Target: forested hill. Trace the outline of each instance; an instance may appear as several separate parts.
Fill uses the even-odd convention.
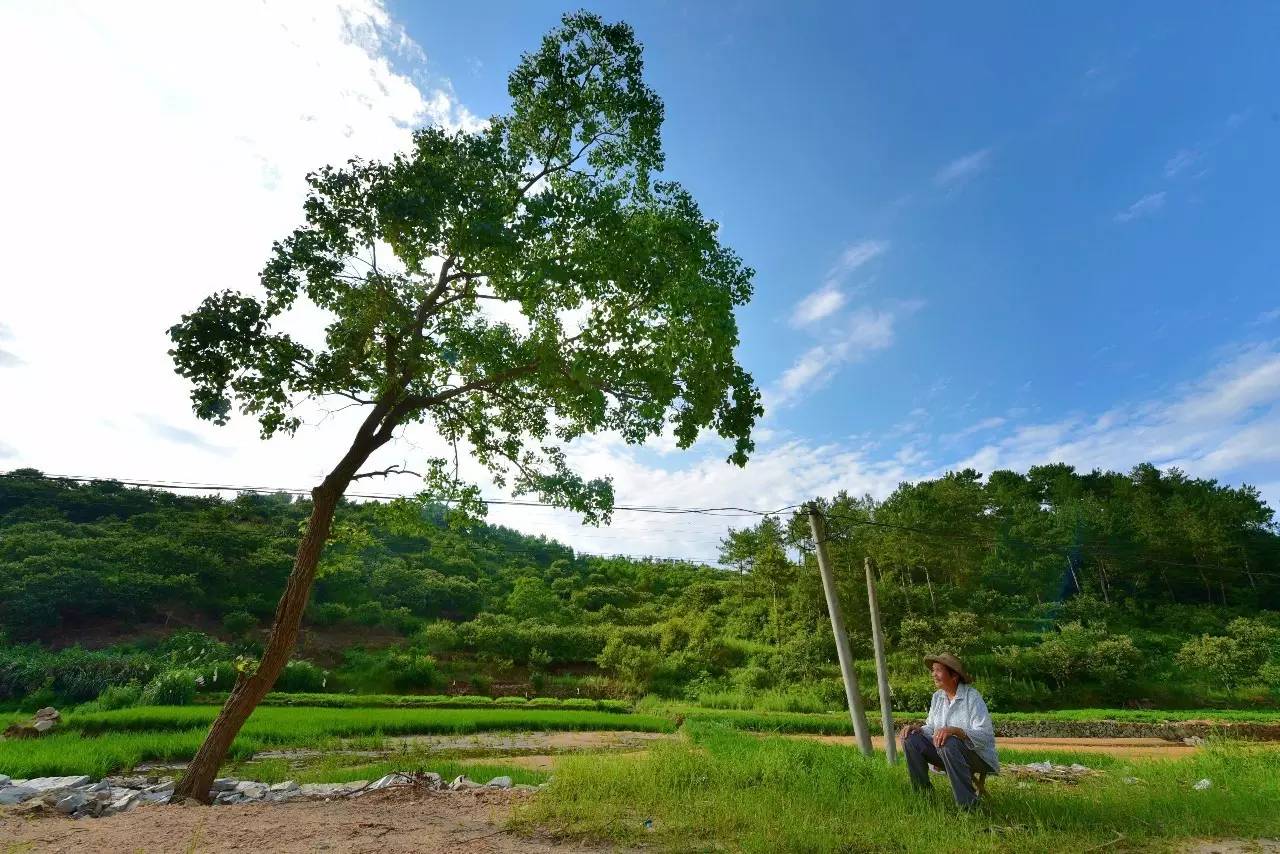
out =
[[[309,501],[284,494],[243,494],[231,499],[130,488],[109,480],[82,483],[46,478],[31,469],[0,475],[0,630],[12,640],[42,639],[105,622],[120,623],[123,634],[133,622],[201,616],[216,625],[231,615],[269,620],[290,569],[300,530],[310,511]],[[408,633],[430,620],[466,621],[487,610],[560,621],[559,610],[631,607],[644,600],[655,605],[697,580],[724,575],[711,569],[682,564],[580,556],[561,543],[482,523],[455,530],[441,507],[410,514],[379,504],[346,502],[338,512],[337,539],[327,551],[307,617],[311,624],[381,625]]]
[[[965,656],[990,701],[1007,708],[1154,702],[1170,707],[1280,703],[1280,536],[1259,493],[1141,465],[1127,473],[1083,472],[1052,464],[1021,473],[962,471],[900,487],[883,500],[840,494],[822,503],[849,636],[865,670],[871,646],[863,566],[871,558],[889,645],[895,705],[916,710],[932,691],[919,656],[944,647]],[[721,569],[669,562],[578,555],[562,544],[483,524],[461,525],[442,509],[403,504],[344,503],[304,621],[305,638],[281,690],[489,691],[635,696],[649,691],[714,704],[820,710],[839,706],[842,689],[807,517],[767,518],[724,537]],[[309,502],[288,496],[244,494],[229,500],[136,489],[108,481],[79,484],[20,470],[0,477],[0,698],[89,699],[106,686],[152,679],[157,668],[172,668],[189,686],[199,671],[216,681],[236,655],[255,657],[289,569]],[[104,652],[47,651],[71,643],[99,645],[124,642]]]

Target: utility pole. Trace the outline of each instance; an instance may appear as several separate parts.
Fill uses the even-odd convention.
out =
[[[809,503],[808,511],[811,528],[814,539],[817,558],[835,641],[853,728],[860,750],[865,757],[872,753],[872,746],[864,709],[858,687],[852,656],[839,602],[835,579],[826,547],[827,536],[824,521],[815,504]],[[892,732],[886,732],[886,738],[893,738]]]
[[[878,687],[887,763],[892,766],[896,760],[896,748],[892,717],[891,700],[884,641],[874,575],[870,557],[865,557],[864,564],[871,621]]]

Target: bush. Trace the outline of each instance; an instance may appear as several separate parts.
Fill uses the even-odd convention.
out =
[[[307,692],[318,693],[326,690],[329,673],[323,669],[310,662],[302,660],[291,660],[286,665],[272,690],[280,692],[293,693]]]
[[[492,678],[484,674],[477,673],[472,675],[470,682],[473,690],[479,695],[488,696],[492,689]]]
[[[440,653],[452,651],[459,646],[459,633],[454,624],[447,621],[435,621],[425,626],[417,635],[417,642],[429,652]]]
[[[196,678],[199,674],[194,670],[186,668],[163,671],[144,687],[141,694],[141,702],[147,705],[188,705],[194,700],[197,690]]]
[[[227,633],[234,639],[241,639],[259,624],[256,617],[244,610],[227,613],[223,618],[222,624]]]
[[[98,709],[102,711],[110,711],[130,707],[138,704],[142,696],[142,688],[138,683],[135,682],[120,686],[109,686],[99,695],[95,702]]]
[[[552,697],[537,697],[530,700],[528,706],[539,708],[560,708],[562,703],[560,699]]]
[[[494,705],[501,706],[525,706],[529,702],[527,698],[520,696],[504,696],[495,699]]]
[[[1177,655],[1176,662],[1187,669],[1197,672],[1218,683],[1228,691],[1232,691],[1251,674],[1251,655],[1235,637],[1203,635],[1185,643]]]

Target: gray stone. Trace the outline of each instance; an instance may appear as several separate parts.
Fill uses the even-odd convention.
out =
[[[242,781],[236,787],[235,791],[249,799],[257,800],[263,798],[268,790],[267,785],[259,782],[249,781]]]
[[[38,719],[31,727],[41,734],[51,729],[57,724],[53,719]]]
[[[449,785],[450,791],[462,791],[482,788],[481,784],[474,781],[463,775],[458,775]]]
[[[168,803],[172,796],[174,789],[174,785],[173,781],[169,781],[151,786],[139,792],[139,799],[151,803]]]
[[[0,788],[8,786],[12,784],[12,779],[8,776],[0,773]]]
[[[22,785],[9,785],[0,788],[0,805],[11,805],[18,804],[38,796],[41,793],[36,789]]]
[[[109,783],[104,780],[78,788],[87,793],[94,793],[108,790],[111,788]]]
[[[215,792],[234,791],[240,781],[234,778],[216,778],[211,785],[211,791]]]
[[[516,784],[512,786],[512,790],[527,793],[539,791],[539,786],[528,784]]]
[[[25,786],[44,792],[55,789],[72,788],[83,786],[91,782],[91,777],[84,775],[78,776],[60,776],[32,778],[23,782]]]
[[[491,788],[508,789],[513,786],[512,777],[503,775],[493,778],[485,784],[486,787]]]
[[[224,805],[231,804],[236,804],[245,802],[246,798],[236,791],[225,791],[218,794],[215,798],[215,803]]]
[[[322,783],[314,784],[302,784],[299,788],[299,795],[306,797],[333,797],[346,794],[351,790],[347,784],[329,783]]]
[[[61,718],[59,711],[52,707],[45,707],[38,710],[35,714],[35,718],[38,720],[43,719],[58,720]]]
[[[295,791],[299,789],[299,785],[294,781],[290,780],[271,785],[269,790],[273,793],[286,793]]]
[[[375,781],[368,786],[368,789],[375,790],[393,787],[410,785],[414,782],[412,777],[406,774],[398,772],[393,772]]]
[[[109,815],[126,811],[134,806],[137,802],[141,793],[136,790],[127,790],[126,794],[117,797],[104,807],[102,814]]]
[[[55,806],[58,811],[68,815],[73,813],[89,804],[89,797],[83,793],[74,791],[64,795],[55,802]]]

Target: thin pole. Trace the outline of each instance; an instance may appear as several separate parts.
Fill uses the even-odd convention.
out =
[[[896,748],[892,717],[891,701],[884,641],[874,575],[870,557],[865,557],[864,561],[872,630],[883,731],[885,740],[886,759],[889,766],[896,763]]]
[[[834,577],[826,546],[827,536],[824,521],[812,502],[807,508],[816,549],[817,559],[822,580],[853,728],[862,754],[868,757],[873,751],[864,709],[858,687],[852,656],[840,606]],[[886,738],[892,738],[892,732],[886,732]]]

